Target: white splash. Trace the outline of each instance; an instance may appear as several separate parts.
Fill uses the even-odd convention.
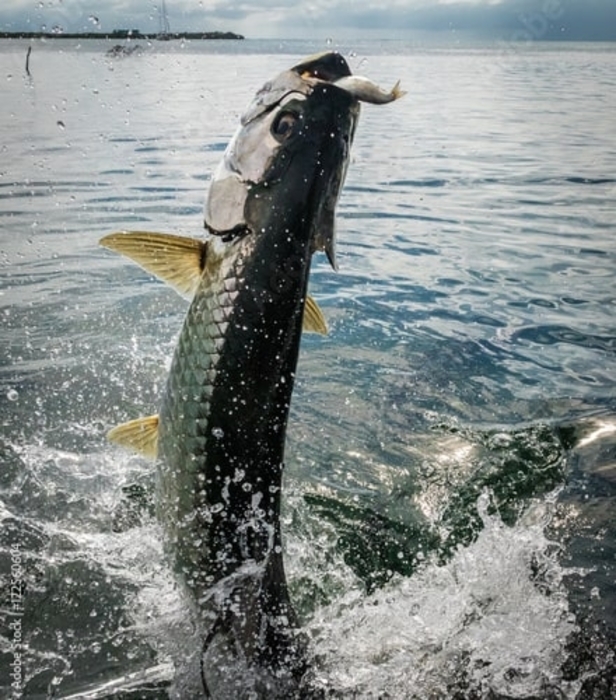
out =
[[[406,698],[451,697],[453,690],[468,689],[483,696],[490,692],[514,698],[540,695],[555,686],[567,697],[575,698],[580,684],[564,682],[560,669],[567,656],[565,648],[567,637],[577,628],[569,609],[556,547],[545,536],[542,523],[506,527],[498,518],[488,516],[482,503],[484,528],[472,546],[460,547],[446,566],[428,563],[411,578],[396,577],[386,587],[368,596],[355,590],[317,613],[310,624],[319,683],[345,696]]]

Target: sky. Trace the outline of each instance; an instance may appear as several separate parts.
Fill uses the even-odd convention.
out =
[[[510,41],[555,40],[616,41],[616,0],[305,0],[301,2],[277,0],[165,0],[171,31],[232,31],[250,38],[383,38],[410,39],[427,36],[485,38]],[[136,28],[143,32],[157,32],[160,27],[160,2],[156,0],[0,0],[0,30],[61,31],[110,31],[121,28]]]

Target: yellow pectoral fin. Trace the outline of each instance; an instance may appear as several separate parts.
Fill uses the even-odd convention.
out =
[[[147,271],[153,274],[174,288],[181,294],[188,297],[193,296],[202,275],[206,252],[206,243],[195,239],[169,234],[136,231],[114,233],[106,236],[100,240],[100,245],[129,257]]]
[[[158,428],[159,420],[158,415],[154,415],[148,417],[136,419],[122,424],[114,428],[108,432],[107,437],[110,441],[133,450],[147,457],[156,458],[158,450]]]
[[[305,302],[303,320],[303,331],[308,332],[315,332],[323,335],[327,335],[328,331],[327,325],[323,313],[314,299],[308,295]]]

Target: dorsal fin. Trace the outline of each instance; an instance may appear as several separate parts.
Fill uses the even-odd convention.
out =
[[[108,432],[107,437],[110,441],[137,452],[147,457],[156,458],[158,450],[158,429],[159,419],[158,414],[146,417],[137,419],[121,424]]]
[[[137,231],[112,233],[99,240],[101,245],[129,257],[146,270],[166,282],[181,294],[189,298],[193,296],[203,272],[207,245],[204,241],[170,234]]]
[[[317,303],[312,297],[308,295],[305,302],[303,320],[303,332],[312,332],[327,335],[328,329],[323,313]]]

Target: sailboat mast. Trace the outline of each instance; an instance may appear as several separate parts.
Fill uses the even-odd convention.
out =
[[[160,31],[162,35],[166,35],[170,34],[170,26],[168,17],[167,12],[165,0],[162,0],[160,10]]]

